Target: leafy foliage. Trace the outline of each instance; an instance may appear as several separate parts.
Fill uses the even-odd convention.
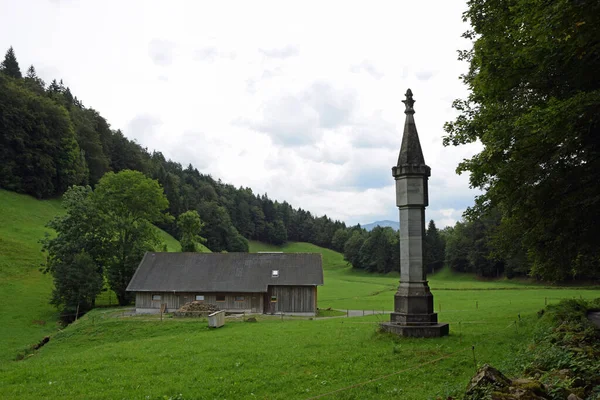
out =
[[[471,0],[464,17],[473,27],[463,36],[474,41],[472,49],[460,52],[459,58],[470,63],[469,71],[462,77],[471,94],[465,99],[455,101],[454,106],[460,113],[456,120],[446,124],[445,145],[457,145],[479,141],[485,146],[482,152],[458,165],[458,172],[470,172],[471,186],[486,190],[467,213],[470,218],[481,217],[496,207],[501,213],[500,234],[510,238],[496,249],[510,257],[525,251],[532,265],[531,274],[551,280],[600,276],[600,248],[596,245],[595,233],[600,222],[600,138],[600,77],[597,72],[600,68],[600,3],[591,0],[569,1]]]
[[[60,234],[53,238],[47,237],[42,240],[43,248],[48,254],[44,270],[52,274],[54,282],[51,304],[61,308],[63,313],[67,315],[66,320],[73,319],[73,314],[77,311],[84,313],[93,307],[95,298],[100,292],[103,286],[103,273],[101,261],[104,253],[101,227],[104,222],[92,199],[92,191],[90,187],[74,186],[65,193],[63,201],[67,214],[56,217],[46,225]]]
[[[180,240],[182,252],[198,252],[197,243],[206,243],[206,239],[200,236],[199,233],[204,225],[196,211],[192,210],[181,214],[178,218],[177,224],[181,232],[181,236]]]
[[[77,267],[87,272],[94,264],[97,276],[105,277],[110,287],[115,293],[121,305],[129,304],[132,295],[126,292],[126,288],[145,252],[159,248],[162,243],[152,222],[169,220],[169,216],[161,212],[169,205],[157,182],[145,177],[141,172],[126,170],[116,174],[108,173],[99,182],[95,191],[88,187],[74,186],[65,193],[64,200],[66,215],[57,217],[47,225],[52,228],[59,234],[54,238],[46,237],[42,242],[48,254],[45,271],[53,274],[56,290],[52,301],[56,306],[72,307],[74,299],[81,303],[89,297],[80,298],[77,291],[77,278],[85,279],[85,274],[76,272]],[[89,296],[96,287],[96,275],[89,275],[90,282],[79,282],[78,286],[89,287]],[[81,304],[91,307],[94,302]]]
[[[64,192],[70,185],[82,183],[84,176],[84,164],[75,137],[73,127],[66,110],[49,99],[28,90],[20,83],[0,73],[0,186],[13,191],[28,193],[40,198]]]
[[[569,393],[576,392],[582,398],[594,398],[600,391],[600,335],[598,330],[587,317],[588,311],[600,309],[600,298],[592,301],[568,299],[547,307],[534,335],[534,339],[527,351],[529,361],[525,373],[537,373],[541,375],[542,381],[552,388],[551,393],[555,399],[565,398]]]
[[[528,265],[520,259],[507,258],[497,254],[494,244],[495,239],[499,240],[503,238],[498,235],[498,227],[500,223],[500,215],[497,211],[483,217],[456,223],[454,227],[446,229],[443,233],[445,240],[445,261],[448,266],[458,272],[469,272],[486,277],[499,277],[504,274],[509,277],[526,274]]]
[[[102,289],[104,284],[103,277],[93,259],[87,253],[83,252],[73,256],[70,262],[55,264],[53,273],[54,287],[50,303],[61,308],[64,320],[73,320],[77,314],[84,313],[89,310],[94,306],[95,299]]]
[[[120,305],[129,304],[132,295],[126,289],[144,253],[158,248],[162,243],[151,223],[163,221],[168,221],[172,218],[162,211],[168,207],[168,202],[158,182],[146,177],[139,171],[124,170],[116,174],[111,172],[107,173],[98,183],[92,197],[95,206],[102,217],[102,221],[103,261],[108,282],[111,288],[115,292]]]

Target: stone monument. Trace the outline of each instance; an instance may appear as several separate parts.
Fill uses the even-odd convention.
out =
[[[394,309],[390,322],[381,324],[382,330],[403,336],[418,337],[440,337],[449,334],[449,324],[438,323],[433,304],[433,296],[429,288],[423,259],[425,231],[425,208],[428,204],[428,179],[430,175],[430,167],[425,164],[413,115],[415,112],[413,106],[415,102],[410,88],[406,93],[405,108],[406,117],[401,147],[397,166],[392,167],[392,174],[396,182],[396,201],[400,217],[400,285],[394,297]]]

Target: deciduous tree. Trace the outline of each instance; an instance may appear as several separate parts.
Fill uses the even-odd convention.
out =
[[[201,220],[198,212],[194,210],[191,210],[181,214],[178,218],[177,224],[181,233],[180,242],[182,252],[198,252],[198,244],[206,242],[206,239],[199,234],[204,224]]]
[[[159,222],[167,221],[172,218],[163,212],[168,206],[168,201],[157,181],[146,177],[139,171],[124,170],[117,173],[110,172],[100,179],[93,194],[93,201],[103,218],[103,225],[102,229],[104,254],[103,261],[108,283],[117,296],[120,305],[129,304],[132,295],[125,290],[145,252],[157,249],[162,243],[153,224]]]
[[[467,214],[472,218],[485,215],[491,208],[499,208],[503,217],[499,233],[516,239],[514,247],[525,248],[532,264],[531,274],[551,280],[562,280],[577,277],[594,277],[600,275],[600,248],[597,244],[597,234],[600,221],[600,94],[600,2],[593,0],[530,1],[526,0],[470,0],[464,17],[473,27],[464,36],[473,41],[473,48],[460,53],[460,59],[470,62],[469,70],[462,78],[470,92],[466,99],[455,101],[454,106],[460,113],[456,120],[446,124],[445,145],[458,145],[478,141],[483,144],[483,151],[458,165],[458,172],[470,172],[471,186],[485,190]]]

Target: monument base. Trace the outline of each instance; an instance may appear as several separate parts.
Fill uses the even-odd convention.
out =
[[[414,325],[403,325],[391,322],[380,323],[382,331],[391,333],[405,337],[412,337],[429,338],[445,336],[449,334],[449,324],[445,323],[441,323],[422,325],[412,324]]]

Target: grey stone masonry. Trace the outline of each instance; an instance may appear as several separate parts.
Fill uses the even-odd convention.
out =
[[[405,110],[406,117],[400,153],[397,166],[392,167],[392,174],[396,182],[396,204],[399,209],[400,229],[400,284],[394,299],[394,311],[391,315],[391,322],[381,324],[383,330],[403,336],[424,337],[439,337],[449,334],[449,324],[440,324],[434,311],[433,298],[428,285],[424,263],[425,209],[428,204],[428,179],[431,173],[430,167],[425,164],[414,119],[414,101],[412,93],[409,88],[406,93]]]

